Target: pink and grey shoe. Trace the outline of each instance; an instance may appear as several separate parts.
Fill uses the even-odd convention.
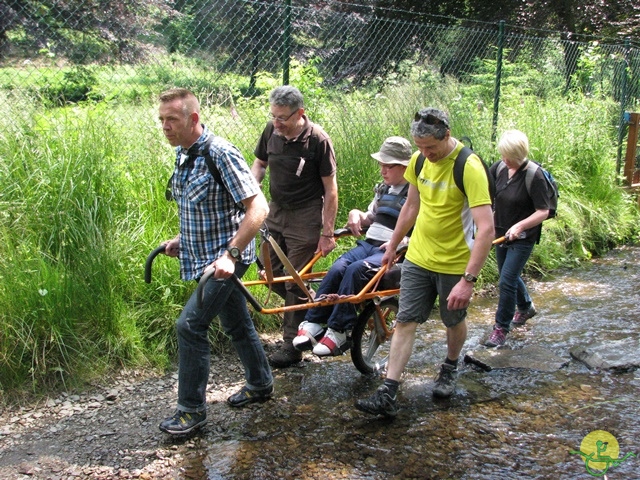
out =
[[[530,307],[524,312],[517,310],[512,320],[512,327],[519,327],[525,325],[526,321],[536,315],[537,311],[533,303],[531,303]]]
[[[484,344],[487,347],[491,348],[501,346],[505,343],[506,339],[507,331],[500,327],[495,326],[489,337]]]

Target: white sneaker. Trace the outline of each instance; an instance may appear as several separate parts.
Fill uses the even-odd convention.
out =
[[[341,333],[331,328],[328,328],[324,336],[313,349],[313,353],[318,356],[327,356],[331,355],[335,356],[340,355],[346,351],[350,346],[349,341],[348,343],[346,333]]]
[[[310,350],[317,344],[319,339],[324,335],[325,329],[322,325],[306,321],[303,321],[299,326],[297,336],[293,339],[292,343],[295,349],[301,351]]]

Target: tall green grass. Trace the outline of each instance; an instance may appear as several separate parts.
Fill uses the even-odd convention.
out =
[[[5,394],[26,388],[34,392],[63,385],[68,387],[121,365],[167,366],[176,353],[174,321],[195,285],[179,281],[177,260],[162,256],[156,258],[151,285],[142,281],[145,256],[163,240],[173,237],[177,230],[175,205],[164,200],[164,191],[174,157],[157,124],[157,105],[146,97],[137,104],[101,103],[51,109],[40,106],[37,98],[0,102],[0,116],[17,120],[0,128],[0,388]],[[543,238],[528,266],[530,272],[543,273],[560,266],[574,265],[619,243],[638,240],[638,212],[633,199],[618,187],[615,169],[616,108],[611,102],[581,96],[537,98],[506,87],[503,93],[499,130],[518,127],[529,135],[533,157],[554,173],[561,190],[558,218],[544,223]],[[478,152],[489,162],[499,159],[491,142],[491,113],[478,89],[466,89],[452,80],[425,74],[410,82],[394,84],[377,91],[339,93],[312,87],[305,93],[309,116],[323,125],[333,139],[339,166],[340,204],[337,225],[345,223],[349,209],[366,207],[372,196],[373,185],[380,179],[377,164],[370,156],[388,135],[409,136],[409,123],[416,109],[429,104],[445,108],[451,113],[454,136],[470,135]],[[250,163],[268,111],[265,95],[254,98],[233,97],[219,101],[212,97],[203,102],[202,120],[238,146]],[[495,264],[491,258],[482,274],[484,283],[496,280]],[[352,244],[346,242],[318,266],[325,268]],[[274,328],[278,319],[255,316],[260,328]],[[212,328],[212,339],[223,342],[219,329]],[[276,83],[274,79],[263,78],[264,91]],[[253,290],[264,301],[266,291]]]

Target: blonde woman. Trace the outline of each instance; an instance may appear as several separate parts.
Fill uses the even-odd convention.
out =
[[[529,151],[529,144],[527,136],[519,130],[509,130],[504,132],[499,141],[497,149],[501,157],[501,162],[497,162],[489,169],[495,179],[496,189],[494,208],[495,233],[497,238],[504,237],[504,242],[496,244],[496,257],[499,273],[499,298],[494,328],[485,344],[488,348],[504,345],[508,333],[512,327],[521,326],[537,313],[533,302],[521,277],[523,269],[540,237],[542,223],[549,215],[551,204],[551,192],[541,168],[536,170],[529,191],[525,183],[527,168],[532,164],[527,158]]]

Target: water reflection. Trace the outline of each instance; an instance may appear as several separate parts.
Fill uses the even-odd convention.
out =
[[[640,428],[637,418],[640,378],[638,371],[619,374],[591,371],[568,355],[571,346],[639,336],[640,248],[624,248],[595,261],[588,268],[558,273],[553,279],[528,282],[540,313],[524,327],[508,335],[508,348],[544,347],[566,361],[566,367],[550,372],[521,369],[496,369],[486,373],[469,364],[462,365],[456,394],[449,400],[436,400],[431,396],[432,382],[445,352],[444,331],[439,321],[432,320],[420,329],[414,355],[409,363],[399,397],[401,409],[396,420],[381,420],[364,415],[353,408],[354,399],[371,393],[380,381],[360,375],[347,356],[304,363],[304,367],[276,372],[276,400],[241,411],[232,427],[222,432],[210,428],[204,431],[203,452],[184,467],[196,478],[229,479],[348,479],[429,478],[441,479],[590,478],[580,457],[569,452],[579,450],[582,439],[593,430],[607,430],[618,440],[621,457],[628,452],[639,453]],[[471,309],[468,340],[463,351],[476,348],[492,326],[496,298],[476,298]],[[610,478],[638,478],[640,460],[632,457],[609,472]]]

